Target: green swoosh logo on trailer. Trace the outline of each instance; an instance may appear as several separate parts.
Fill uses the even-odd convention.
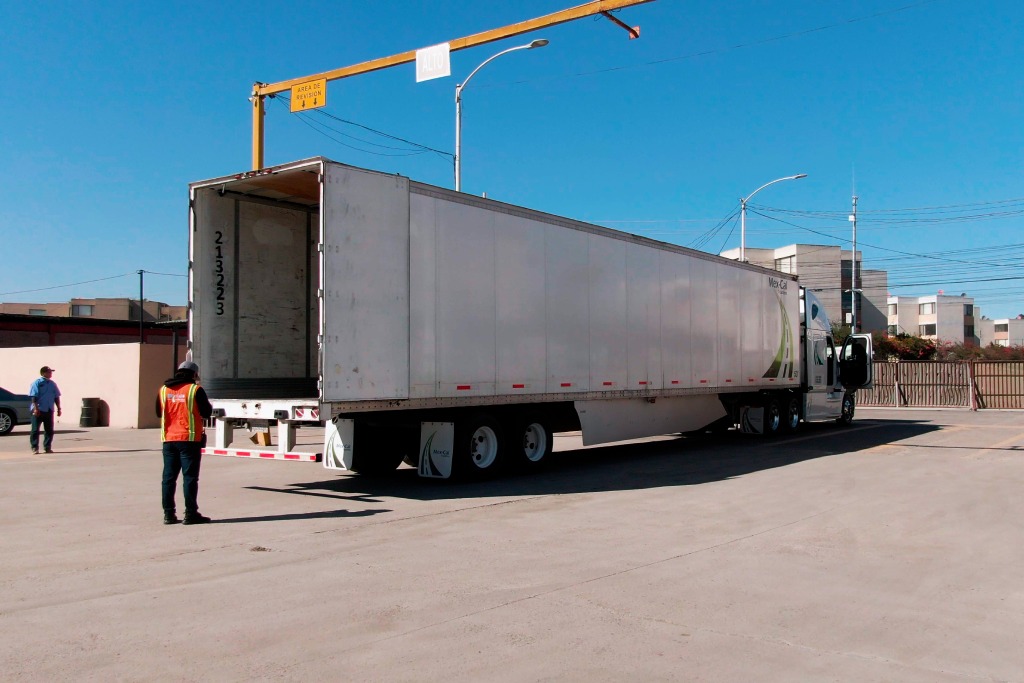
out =
[[[782,328],[779,347],[773,362],[763,376],[764,378],[779,377],[791,378],[795,376],[795,369],[793,360],[793,344],[792,331],[788,315],[781,297],[776,294],[781,316]]]

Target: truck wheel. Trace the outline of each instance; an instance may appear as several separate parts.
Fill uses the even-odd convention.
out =
[[[16,423],[16,418],[14,414],[7,410],[0,410],[0,435],[4,435],[12,431]]]
[[[525,470],[534,470],[540,468],[548,459],[553,449],[553,434],[541,420],[532,416],[530,418],[513,422],[508,431],[508,455],[515,467]]]
[[[484,413],[456,423],[455,440],[456,474],[461,477],[474,478],[493,475],[498,472],[503,464],[505,449],[503,442],[503,432],[498,422],[492,417]]]
[[[855,402],[854,395],[849,392],[844,394],[842,402],[841,414],[837,419],[837,423],[843,426],[849,426],[853,421],[855,409]]]
[[[775,436],[779,434],[782,428],[783,418],[782,410],[778,400],[774,398],[768,398],[764,404],[764,411],[763,434],[769,437]]]
[[[798,430],[800,423],[800,400],[794,396],[785,401],[785,408],[783,425],[783,430],[787,433],[794,433]]]

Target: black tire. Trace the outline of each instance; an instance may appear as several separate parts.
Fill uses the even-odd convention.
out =
[[[546,423],[537,416],[531,416],[526,418],[512,421],[509,425],[506,434],[508,440],[506,455],[511,466],[522,471],[534,471],[540,469],[549,461],[553,448],[553,433]]]
[[[391,473],[397,469],[409,452],[409,440],[404,430],[357,422],[354,437],[352,471],[365,475],[380,476]]]
[[[490,415],[483,413],[456,421],[453,460],[453,477],[464,479],[475,479],[493,476],[501,471],[505,463],[507,448],[501,424]]]
[[[771,437],[777,436],[781,431],[784,420],[782,409],[778,400],[774,398],[767,398],[763,404],[764,413],[763,420],[763,432],[764,436]]]
[[[6,435],[12,431],[17,422],[16,415],[10,411],[5,409],[0,409],[0,435]]]
[[[852,424],[854,418],[855,408],[855,398],[853,392],[845,392],[842,401],[841,415],[836,420],[839,425],[844,426],[848,426]]]
[[[800,401],[797,396],[793,396],[784,401],[783,420],[782,426],[783,432],[792,434],[798,431],[800,424]]]

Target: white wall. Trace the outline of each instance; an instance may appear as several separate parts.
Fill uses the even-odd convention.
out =
[[[39,375],[39,368],[45,365],[55,368],[52,378],[61,390],[62,417],[55,418],[55,425],[66,428],[79,425],[83,398],[98,398],[102,401],[99,415],[108,426],[123,428],[146,428],[160,426],[154,411],[155,396],[162,381],[173,374],[173,345],[136,343],[14,348],[0,348],[0,386],[15,393],[27,394],[31,384]],[[179,350],[179,360],[185,358],[183,345]]]

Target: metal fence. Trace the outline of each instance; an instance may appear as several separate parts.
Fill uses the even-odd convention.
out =
[[[1024,361],[957,361],[953,362],[901,361],[901,362],[874,362],[874,380],[872,389],[858,391],[858,404],[863,405],[898,407],[954,407],[976,409],[1001,409],[1024,408]]]

